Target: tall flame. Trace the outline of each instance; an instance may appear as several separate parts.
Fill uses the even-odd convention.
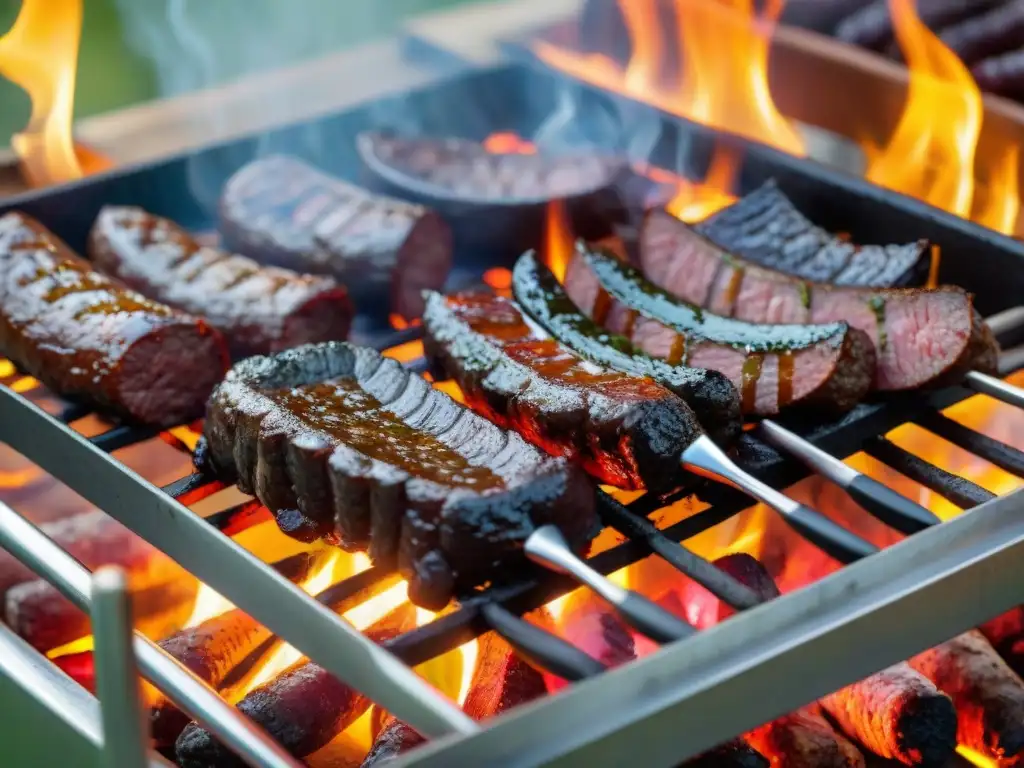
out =
[[[784,3],[779,0],[769,3],[759,17],[753,0],[676,0],[683,56],[681,85],[672,89],[658,79],[662,55],[661,25],[655,0],[618,0],[632,44],[633,53],[625,70],[603,55],[573,52],[544,42],[534,43],[535,54],[548,63],[594,85],[621,92],[677,115],[802,156],[806,153],[803,140],[774,104],[768,86],[768,58],[772,30]]]
[[[965,217],[970,215],[974,191],[974,158],[982,124],[983,108],[981,93],[966,66],[921,20],[917,13],[915,0],[889,0],[895,31],[910,70],[910,80],[907,103],[896,129],[884,150],[870,157],[866,176],[875,183],[910,194],[938,207]]]
[[[82,0],[23,0],[22,8],[12,28],[0,41],[0,73],[24,89],[31,96],[32,110],[27,128],[12,138],[12,146],[19,156],[29,183],[37,187],[83,176],[83,170],[75,151],[71,130],[77,62],[83,13]]]

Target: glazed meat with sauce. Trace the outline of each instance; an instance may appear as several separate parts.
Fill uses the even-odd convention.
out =
[[[763,266],[807,280],[842,286],[867,286],[884,287],[921,285],[927,280],[931,259],[931,247],[927,241],[898,245],[855,245],[816,226],[801,213],[773,180],[695,226],[696,231],[727,251]]]
[[[789,406],[806,405],[836,412],[850,409],[869,392],[875,372],[875,356],[872,344],[864,333],[840,322],[814,325],[774,325],[758,324],[715,315],[680,300],[645,279],[638,271],[609,254],[581,247],[573,257],[567,269],[564,287],[570,299],[587,315],[614,333],[622,334],[646,353],[674,365],[682,364],[717,370],[727,376],[740,392],[743,413],[770,416]]]
[[[594,490],[583,473],[565,461],[545,456],[517,435],[496,426],[455,401],[397,363],[369,349],[333,342],[306,346],[270,357],[254,357],[235,366],[211,397],[199,461],[202,468],[235,481],[244,492],[255,494],[275,515],[283,531],[304,541],[325,537],[355,551],[368,549],[373,561],[396,564],[409,582],[410,600],[437,611],[456,593],[497,577],[520,561],[522,543],[538,525],[553,523],[578,547],[594,533]]]
[[[665,211],[654,211],[647,217],[641,238],[640,258],[643,271],[653,283],[677,297],[721,315],[757,323],[817,323],[844,322],[867,333],[876,349],[877,362],[874,388],[885,391],[904,390],[955,383],[969,370],[995,373],[998,348],[992,334],[975,309],[970,294],[958,288],[916,289],[879,289],[831,286],[807,282],[752,264],[722,250]]]
[[[220,203],[221,228],[228,247],[265,264],[273,264],[305,273],[333,275],[357,295],[384,293],[390,296],[391,310],[407,318],[418,318],[423,308],[421,291],[443,287],[452,263],[451,229],[436,213],[424,207],[372,193],[325,174],[293,157],[271,156],[249,163],[226,182]]]
[[[684,402],[652,379],[624,374],[594,365],[551,339],[540,336],[511,301],[486,294],[466,294],[449,297],[431,293],[424,316],[426,351],[438,376],[455,379],[470,405],[495,423],[514,429],[547,452],[574,460],[603,483],[629,489],[670,487],[679,480],[679,456],[702,432],[696,416]]]
[[[228,351],[221,335],[202,320],[153,301],[100,274],[39,223],[22,213],[12,212],[0,217],[0,353],[58,394],[84,400],[116,415],[156,427],[169,427],[201,416],[206,398],[229,366]]]
[[[582,314],[565,293],[551,271],[539,262],[533,252],[524,254],[517,262],[513,272],[513,289],[518,305],[559,342],[596,364],[634,375],[651,378],[681,398],[693,409],[705,431],[720,444],[727,445],[735,440],[742,427],[739,396],[735,388],[723,374],[706,369],[672,364],[650,357],[625,338],[612,335]]]
[[[203,316],[227,337],[234,358],[274,352],[308,343],[345,339],[353,312],[345,289],[329,277],[299,274],[280,268],[262,266],[250,259],[198,244],[189,233],[170,221],[131,207],[107,207],[102,210],[90,234],[89,249],[92,261],[104,271],[151,298],[188,312]]]

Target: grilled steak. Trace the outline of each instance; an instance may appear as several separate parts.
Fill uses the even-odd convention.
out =
[[[773,415],[789,405],[809,405],[837,411],[852,407],[869,391],[874,375],[874,349],[865,334],[842,323],[811,325],[765,325],[716,316],[676,298],[648,281],[636,270],[616,258],[599,251],[579,249],[571,261],[566,274],[565,289],[572,301],[585,313],[613,332],[625,335],[646,353],[664,359],[671,365],[682,364],[714,369],[726,375],[741,392],[741,407],[744,413]]]
[[[298,274],[284,269],[261,266],[250,259],[198,244],[189,233],[170,221],[131,207],[107,207],[102,210],[90,234],[89,251],[93,262],[105,272],[151,298],[190,313],[202,316],[225,335],[236,358],[278,351],[306,343],[345,339],[353,314],[346,290],[329,277]]]
[[[71,252],[57,237],[25,214],[13,212],[0,217],[0,353],[58,394],[85,399],[101,408],[142,423],[160,427],[171,426],[201,416],[205,400],[228,366],[228,352],[220,334],[201,320],[152,301],[93,271],[88,263]]]
[[[970,369],[995,373],[997,349],[993,336],[974,308],[970,295],[959,288],[917,289],[876,289],[812,284],[756,265],[727,253],[663,210],[649,214],[641,239],[640,257],[643,270],[652,282],[678,297],[716,313],[752,322],[771,323],[825,323],[842,321],[867,333],[877,350],[877,363],[874,387],[880,390],[903,390],[954,383]]]
[[[652,380],[611,371],[587,362],[549,338],[540,337],[511,301],[485,294],[446,297],[431,293],[424,316],[426,352],[438,375],[454,379],[461,388],[468,404],[495,423],[512,428],[550,453],[573,459],[602,482],[631,489],[669,487],[679,479],[679,454],[702,433],[696,417],[685,403]]]
[[[262,263],[273,264],[303,272],[334,275],[358,295],[389,291],[392,310],[408,318],[418,318],[422,310],[421,290],[441,288],[452,264],[451,231],[439,216],[425,207],[378,195],[326,175],[296,159],[276,155],[250,163],[230,178],[225,186],[220,205],[221,228],[228,246]]]
[[[911,659],[909,663],[954,700],[959,720],[957,739],[960,743],[1004,765],[1018,765],[1024,755],[1024,681],[1011,670],[979,632],[972,630]]]
[[[853,746],[834,731],[820,713],[823,708],[845,734],[876,754],[912,765],[945,766],[956,745],[957,715],[950,698],[939,692],[934,684],[906,664],[901,663],[827,696],[816,704],[756,729],[748,737],[751,745],[770,758],[778,753],[785,764],[821,765],[820,759],[838,765],[863,765],[863,759]],[[763,600],[773,599],[780,592],[762,564],[747,554],[734,554],[716,560],[715,565],[755,590]],[[732,613],[731,609],[720,603],[719,621]]]
[[[725,250],[758,264],[807,280],[838,285],[887,287],[922,285],[928,277],[931,249],[927,241],[896,245],[855,245],[816,226],[806,218],[772,180],[730,206],[716,213],[695,227],[698,232]]]
[[[556,523],[574,544],[583,544],[594,528],[594,492],[584,475],[564,461],[545,457],[518,436],[488,422],[401,366],[370,349],[334,342],[302,347],[270,357],[252,358],[235,366],[212,396],[205,425],[206,462],[217,475],[236,479],[241,489],[253,493],[273,512],[285,533],[308,540],[324,536],[352,549],[369,549],[372,560],[397,564],[409,583],[410,600],[436,610],[445,605],[456,589],[468,589],[499,576],[521,557],[521,544],[538,525]]]
[[[458,138],[405,138],[367,131],[358,137],[357,146],[363,159],[374,171],[393,183],[411,190],[425,189],[434,194],[480,203],[522,203],[577,198],[600,191],[610,186],[627,164],[622,158],[587,152],[559,155],[490,152],[480,143]]]
[[[611,335],[585,315],[574,305],[550,270],[539,262],[533,252],[522,255],[513,270],[513,287],[516,300],[525,311],[558,341],[594,363],[626,373],[651,378],[681,398],[693,409],[705,431],[714,439],[723,444],[729,444],[738,436],[742,425],[738,392],[724,375],[715,371],[672,364],[650,357],[624,337]]]

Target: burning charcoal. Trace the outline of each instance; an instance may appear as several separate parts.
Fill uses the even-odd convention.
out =
[[[743,742],[738,740],[734,740],[702,754],[682,764],[687,768],[768,768],[769,762],[765,757]]]
[[[347,285],[354,296],[383,293],[390,294],[391,309],[408,319],[419,317],[422,310],[421,292],[425,289],[438,289],[444,284],[452,263],[451,231],[446,223],[432,210],[395,199],[376,195],[325,174],[294,158],[275,156],[253,161],[226,182],[220,205],[220,220],[226,246],[261,262],[308,273],[333,275]]]
[[[362,768],[375,768],[390,762],[409,752],[427,741],[424,737],[403,722],[389,716],[374,741],[371,749],[362,763]]]
[[[1024,676],[1024,606],[1019,606],[1001,615],[979,627],[981,632],[997,651],[1018,674]]]
[[[1018,763],[1024,753],[1024,682],[998,655],[981,633],[973,630],[912,658],[909,663],[954,700],[959,720],[957,738],[960,743],[1005,765]]]
[[[237,708],[265,730],[293,756],[302,757],[310,755],[329,743],[369,709],[370,701],[313,662],[302,659],[270,681],[252,690],[238,703]],[[245,763],[216,740],[210,732],[193,722],[186,727],[176,742],[175,751],[178,762],[182,768],[229,768],[233,766],[244,768]],[[366,635],[378,643],[398,635],[412,616],[412,612],[403,608],[391,614],[368,631]]]
[[[957,712],[949,698],[943,694],[925,677],[905,663],[900,663],[822,698],[821,703],[841,729],[876,754],[910,765],[942,766],[952,755],[956,746]]]
[[[836,732],[823,716],[818,704],[811,704],[751,731],[744,736],[748,744],[775,764],[789,768],[864,768],[864,757],[853,744]]]
[[[479,641],[479,660],[472,684],[463,705],[464,711],[473,718],[481,720],[503,712],[544,695],[546,691],[543,675],[520,658],[508,643],[492,632]]]
[[[133,573],[142,569],[155,558],[165,558],[157,550],[111,517],[98,510],[78,514],[41,525],[41,531],[77,560],[92,571],[104,564],[116,564]],[[0,550],[0,596],[5,596],[13,586],[39,578],[34,572],[6,551]]]
[[[1017,49],[1024,38],[1024,0],[1011,0],[992,9],[985,13],[972,16],[958,24],[948,27],[941,32],[940,37],[968,66],[972,66],[984,60]]]
[[[38,579],[15,586],[7,592],[5,603],[5,623],[21,637],[38,650],[45,652],[90,634],[90,623],[88,615],[80,610],[47,581]],[[142,580],[153,573],[144,574],[137,580],[133,577],[132,599],[134,609],[133,620],[137,628],[145,634],[158,637],[171,630],[187,617],[198,586],[192,577],[182,578],[175,567],[170,571],[164,571],[163,578],[154,583]]]
[[[855,12],[838,24],[835,35],[843,41],[878,51],[883,51],[895,41],[895,34],[888,0],[875,0],[871,4]],[[934,29],[939,29],[984,12],[1000,4],[1004,0],[929,0],[917,4],[920,19]]]
[[[984,91],[1020,101],[1024,101],[1024,48],[983,60],[974,66],[971,71],[979,87]]]
[[[635,641],[631,632],[618,616],[599,598],[584,590],[571,594],[557,622],[561,636],[570,643],[610,668],[632,661],[637,656]],[[550,673],[543,673],[549,691],[555,692],[566,686],[566,681]]]
[[[239,609],[234,609],[207,620],[194,627],[183,629],[171,637],[161,641],[159,645],[205,682],[218,689],[230,671],[250,653],[271,636],[270,631]],[[167,698],[161,697],[150,706],[150,719],[154,743],[158,748],[171,747],[191,719]]]
[[[402,138],[388,134],[368,133],[360,135],[357,145],[364,163],[387,192],[415,200],[440,212],[453,226],[456,251],[465,253],[475,248],[487,248],[492,258],[518,255],[542,242],[550,201],[562,200],[574,234],[591,240],[611,234],[612,222],[629,220],[628,206],[615,187],[626,170],[626,160],[589,151],[557,154],[490,151],[483,143],[455,138]]]

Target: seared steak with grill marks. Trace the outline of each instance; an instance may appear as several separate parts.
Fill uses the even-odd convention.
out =
[[[970,370],[995,373],[998,348],[992,334],[974,308],[970,294],[958,288],[918,289],[879,289],[829,286],[807,282],[752,264],[722,250],[665,211],[653,211],[646,220],[641,239],[640,257],[643,271],[653,283],[680,298],[721,315],[759,323],[825,323],[842,321],[867,333],[876,348],[877,364],[874,385],[877,390],[903,390],[954,383]]]
[[[406,138],[367,131],[358,137],[357,146],[363,158],[372,169],[394,183],[414,190],[421,189],[437,194],[466,199],[476,204],[533,202],[576,198],[608,188],[627,164],[622,158],[587,152],[557,155],[491,152],[480,143],[458,138]]]
[[[696,225],[697,231],[725,250],[763,266],[808,280],[838,285],[887,287],[922,285],[927,278],[930,264],[931,245],[925,240],[899,245],[855,245],[816,226],[805,217],[771,180],[755,191]]]
[[[566,274],[565,289],[570,299],[586,314],[614,333],[622,334],[649,355],[665,359],[670,364],[692,365],[716,370],[726,375],[740,391],[742,412],[770,416],[791,405],[809,405],[839,412],[853,407],[869,391],[874,375],[875,352],[866,334],[843,323],[811,325],[766,325],[719,317],[676,298],[645,279],[638,271],[604,252],[579,249],[571,261]]]
[[[449,297],[431,293],[424,316],[426,351],[439,376],[452,377],[461,388],[468,404],[498,424],[518,430],[525,438],[555,455],[573,458],[602,482],[630,489],[671,487],[679,480],[679,456],[702,432],[696,417],[683,401],[652,380],[608,370],[583,359],[530,326],[513,302],[486,294],[466,294]]]
[[[574,351],[597,364],[627,373],[651,378],[681,398],[693,409],[705,431],[718,442],[728,445],[738,436],[742,426],[739,397],[735,388],[723,374],[705,369],[672,364],[648,356],[624,337],[612,335],[581,313],[566,294],[550,270],[539,262],[531,251],[519,259],[513,272],[513,285],[516,300],[526,312],[556,339]]]
[[[358,295],[382,290],[389,293],[392,310],[408,318],[418,318],[422,310],[422,290],[442,287],[452,264],[451,232],[447,224],[435,213],[424,207],[372,193],[327,175],[292,157],[273,156],[253,161],[231,177],[225,185],[220,204],[221,228],[228,247],[263,263],[278,265],[305,273],[334,275]]]
[[[173,426],[202,415],[204,402],[229,365],[228,352],[222,336],[202,320],[153,301],[100,274],[39,223],[24,214],[12,212],[0,217],[0,353],[58,394],[83,398],[99,407],[142,423],[160,427]]]
[[[131,207],[107,207],[102,210],[90,234],[90,258],[106,273],[120,279],[143,294],[187,312],[203,316],[226,336],[236,358],[279,351],[306,343],[345,339],[353,312],[345,289],[329,277],[299,274],[284,269],[261,266],[250,259],[198,244],[189,233],[170,221]]]
[[[396,559],[415,603],[437,610],[456,592],[495,578],[520,559],[522,543],[539,524],[556,523],[574,544],[582,544],[594,530],[594,491],[584,475],[566,462],[544,456],[518,436],[492,424],[393,361],[372,350],[335,342],[306,346],[270,357],[254,357],[235,366],[212,396],[205,425],[206,459],[212,472],[237,480],[240,489],[255,494],[275,515],[284,532],[307,541],[324,536],[351,549],[367,549],[375,561],[387,563]]]

